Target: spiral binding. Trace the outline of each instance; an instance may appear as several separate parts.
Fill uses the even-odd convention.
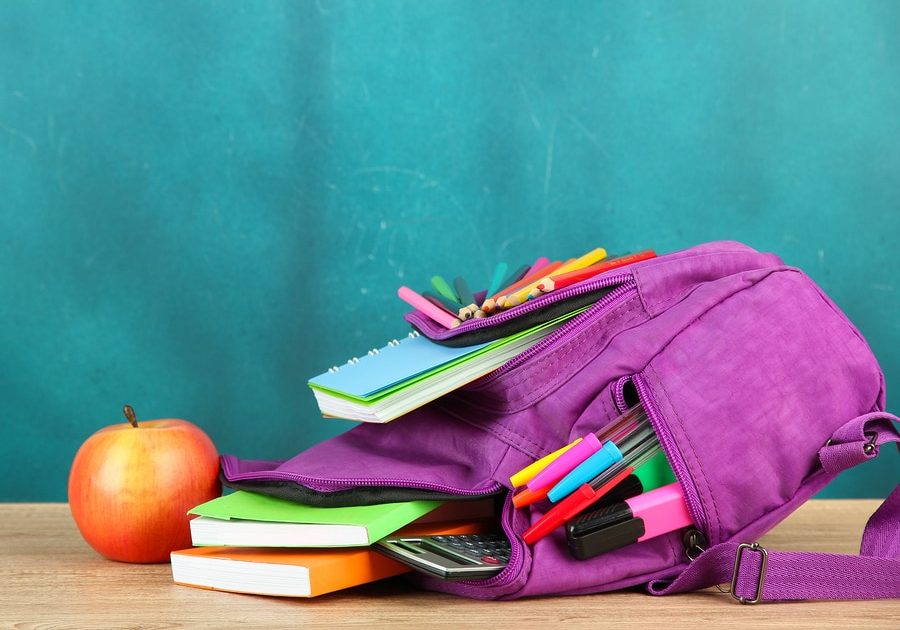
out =
[[[375,356],[381,354],[381,349],[377,348],[373,348],[367,352],[367,356]],[[393,339],[386,344],[386,348],[391,347],[396,347],[400,345],[401,341]],[[356,365],[361,360],[357,357],[353,357],[347,361],[347,365]],[[419,331],[412,331],[406,336],[409,338],[415,338],[420,336]],[[337,366],[333,366],[327,370],[330,373],[336,373],[340,371],[341,367]]]

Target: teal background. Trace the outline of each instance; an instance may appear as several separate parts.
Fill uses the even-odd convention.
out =
[[[204,427],[222,451],[250,458],[283,458],[352,425],[319,418],[306,379],[405,331],[397,285],[423,288],[432,273],[460,274],[483,286],[495,262],[567,257],[601,244],[612,251],[677,249],[712,239],[738,239],[805,269],[841,306],[869,340],[886,374],[889,405],[900,386],[900,253],[900,2],[724,2],[319,2],[0,2],[0,228],[0,500],[65,500],[67,471],[78,445],[96,429],[121,420],[121,404],[130,402],[142,418],[182,416]],[[825,496],[885,496],[900,476],[895,452],[834,482]]]

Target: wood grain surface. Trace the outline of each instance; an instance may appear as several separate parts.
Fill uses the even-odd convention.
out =
[[[639,627],[646,630],[681,628],[749,628],[772,627],[900,628],[900,600],[859,602],[808,602],[743,606],[715,590],[660,598],[634,591],[584,596],[531,599],[512,602],[470,601],[446,595],[413,590],[401,578],[364,586],[314,599],[285,599],[214,592],[174,585],[168,565],[130,565],[105,560],[94,553],[80,537],[66,504],[0,504],[0,627],[43,630],[137,628],[144,630],[192,628],[235,628],[436,627],[463,628],[492,626],[500,630],[564,625],[568,627]],[[857,553],[862,528],[879,501],[871,500],[826,500],[809,502],[761,540],[770,549]]]

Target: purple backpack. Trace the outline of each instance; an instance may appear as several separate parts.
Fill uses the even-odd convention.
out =
[[[731,582],[733,597],[743,602],[806,599],[867,599],[900,596],[900,484],[871,518],[864,533],[859,556],[772,551],[750,544],[827,484],[839,472],[876,456],[887,443],[900,441],[895,417],[885,412],[884,376],[863,337],[828,297],[803,272],[738,243],[718,241],[615,270],[543,298],[543,305],[597,293],[592,306],[534,347],[488,375],[386,425],[362,424],[285,462],[249,461],[223,455],[221,472],[228,485],[321,505],[346,505],[417,499],[453,499],[503,495],[502,526],[513,545],[508,567],[489,580],[453,582],[417,575],[423,587],[481,599],[511,599],[536,595],[593,593],[644,584],[655,594],[681,592]],[[547,510],[543,504],[513,509],[509,475],[575,438],[599,429],[637,401],[643,403],[684,494],[700,537],[673,532],[584,561],[571,557],[561,530],[528,547],[521,534]],[[481,320],[446,332],[413,313],[406,318],[423,333],[439,341],[497,323]]]

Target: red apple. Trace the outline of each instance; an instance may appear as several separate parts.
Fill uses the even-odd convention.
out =
[[[103,428],[89,437],[77,452],[69,475],[68,494],[73,517],[83,537],[101,555],[114,560],[139,563],[169,562],[169,552],[191,546],[188,509],[221,495],[221,486],[218,479],[218,454],[210,438],[194,424],[181,419],[160,419],[138,423],[131,407],[126,405],[124,410],[129,422]]]

